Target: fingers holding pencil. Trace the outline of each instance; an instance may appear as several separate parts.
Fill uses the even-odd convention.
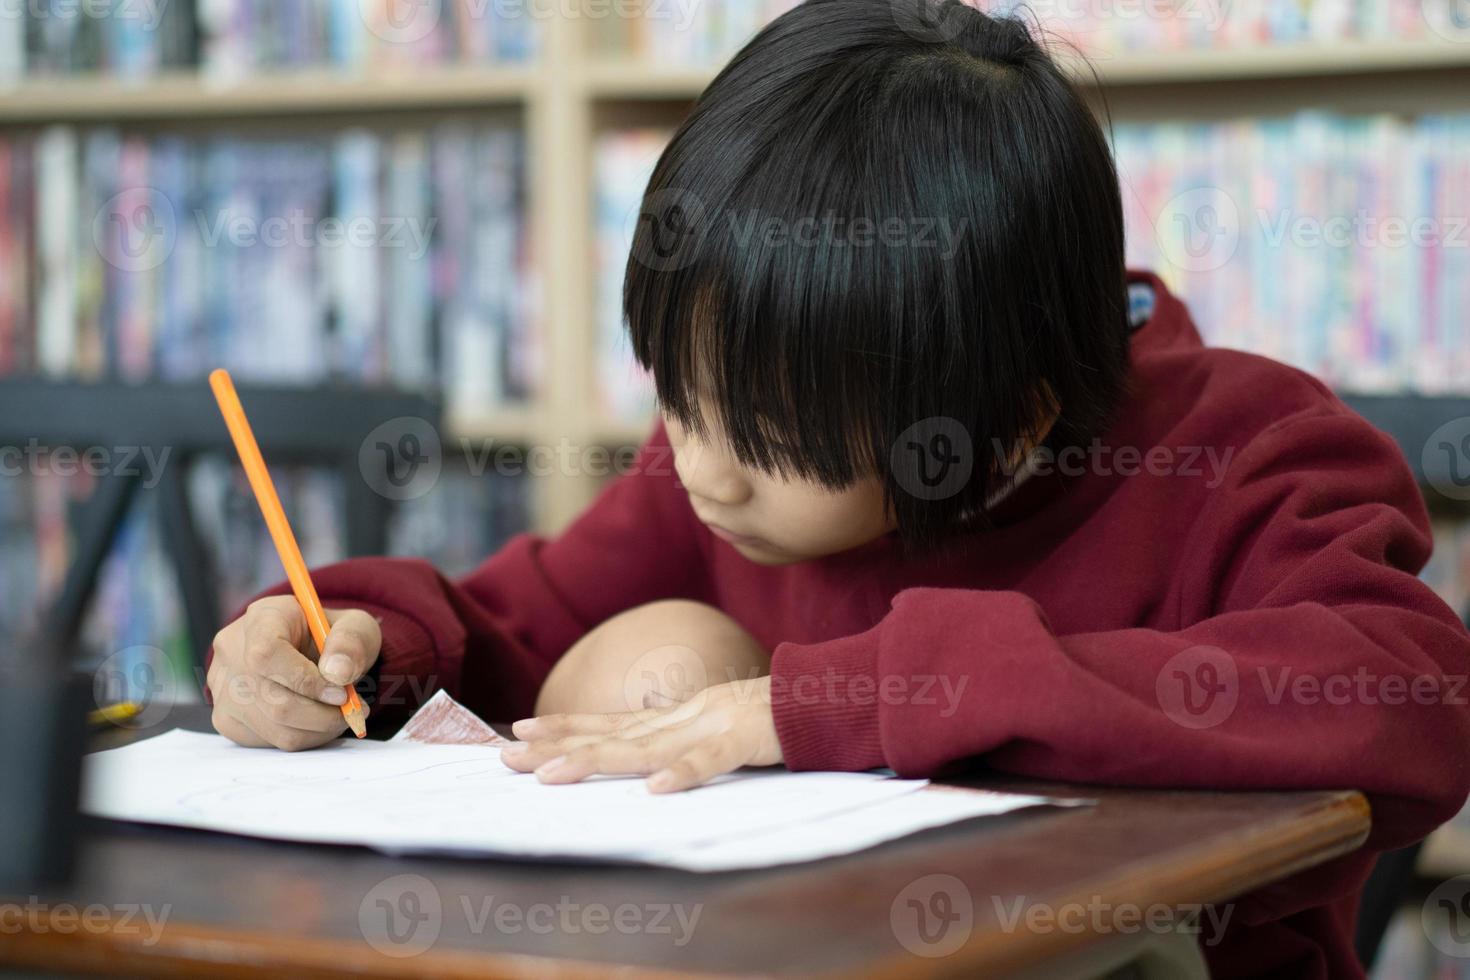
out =
[[[292,589],[317,650],[325,654],[331,626],[279,498],[248,420],[228,372],[218,368],[209,375],[209,383]],[[344,720],[358,738],[365,737],[366,710],[350,681],[350,638],[339,641],[342,650],[331,654],[331,668],[334,675],[344,677],[345,700],[339,709]],[[367,639],[362,633],[352,633],[359,639]]]
[[[214,704],[213,719],[216,729],[240,744],[251,746],[269,745],[292,751],[317,747],[339,737],[349,725],[340,708],[346,703],[348,688],[323,677],[301,607],[292,596],[259,599],[215,637],[207,682]],[[326,616],[333,624],[328,636],[327,653],[349,657],[352,680],[360,678],[375,662],[380,641],[376,620],[361,610],[326,610]]]

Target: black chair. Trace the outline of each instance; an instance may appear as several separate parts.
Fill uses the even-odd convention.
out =
[[[1355,931],[1355,951],[1365,970],[1371,969],[1389,924],[1414,886],[1416,861],[1423,844],[1419,842],[1402,849],[1381,854],[1365,886]]]
[[[1415,883],[1417,858],[1423,846],[1422,841],[1405,848],[1380,855],[1365,885],[1355,930],[1355,949],[1360,962],[1366,970],[1371,968],[1390,922],[1412,891]],[[1465,614],[1466,623],[1470,627],[1470,609]]]

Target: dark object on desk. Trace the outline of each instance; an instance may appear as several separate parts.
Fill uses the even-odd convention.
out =
[[[212,564],[192,520],[186,492],[188,464],[201,453],[234,453],[228,435],[206,384],[69,383],[13,378],[0,383],[0,447],[36,443],[49,447],[127,447],[129,453],[146,449],[163,462],[154,491],[160,495],[160,517],[165,548],[174,567],[192,647],[201,662],[222,622]],[[347,557],[384,553],[390,500],[373,490],[367,466],[387,465],[386,457],[360,451],[367,436],[385,421],[418,418],[433,428],[439,424],[439,408],[421,396],[381,389],[247,386],[240,391],[253,419],[258,441],[269,460],[335,466],[345,474]],[[60,594],[48,617],[47,630],[64,643],[74,642],[94,593],[104,561],[138,491],[144,488],[146,468],[134,462],[108,471],[75,522],[75,552]]]
[[[1419,853],[1423,846],[1421,841],[1406,848],[1380,855],[1365,886],[1355,932],[1355,947],[1359,960],[1366,970],[1372,967],[1389,924],[1412,890],[1415,880],[1415,867]]]
[[[43,886],[64,883],[70,876],[77,835],[80,764],[87,737],[86,711],[90,696],[85,679],[70,672],[68,658],[52,646],[41,644],[32,647],[0,648],[0,747],[0,826],[6,841],[0,849],[0,895],[24,896]]]

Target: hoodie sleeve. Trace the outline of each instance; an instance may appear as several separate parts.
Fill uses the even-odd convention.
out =
[[[698,544],[698,525],[675,476],[672,450],[661,425],[640,451],[630,472],[618,478],[566,532],[552,539],[529,535],[518,536],[466,577],[451,581],[423,560],[372,558],[348,561],[312,571],[323,604],[333,608],[361,608],[378,618],[384,639],[379,659],[364,686],[373,706],[373,721],[400,720],[441,688],[484,717],[503,720],[529,715],[543,680],[558,658],[591,628],[619,612],[660,599],[683,598],[707,601],[709,587]],[[286,594],[290,586],[282,584],[264,594]]]
[[[798,769],[858,769],[887,764],[905,776],[929,776],[977,758],[994,769],[1048,779],[1144,786],[1243,789],[1355,788],[1371,797],[1376,847],[1393,847],[1421,837],[1459,810],[1470,787],[1469,636],[1453,612],[1416,575],[1429,555],[1430,537],[1422,499],[1397,447],[1361,419],[1340,411],[1296,417],[1262,433],[1241,453],[1193,527],[1178,574],[1209,614],[1177,630],[1129,629],[1057,635],[1039,604],[1019,592],[920,588],[899,593],[886,617],[868,632],[830,642],[777,647],[772,668],[776,721],[787,764]]]

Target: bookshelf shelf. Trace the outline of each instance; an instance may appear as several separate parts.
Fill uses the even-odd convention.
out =
[[[530,101],[542,78],[537,66],[480,65],[355,75],[329,70],[249,77],[227,82],[211,80],[191,72],[177,72],[133,83],[94,75],[30,81],[0,90],[0,125],[95,120],[229,119],[233,117],[344,114],[520,105]],[[1215,49],[1203,52],[1099,54],[1087,61],[1105,85],[1134,87],[1157,85],[1342,76],[1375,84],[1381,74],[1397,72],[1470,72],[1470,41],[1348,43],[1284,48]],[[581,96],[596,101],[692,101],[714,79],[715,69],[600,58],[559,76]],[[1091,71],[1077,58],[1068,58],[1070,66],[1087,85],[1092,83]]]
[[[1470,832],[1456,822],[1441,827],[1431,834],[1418,858],[1418,869],[1420,873],[1439,880],[1470,873]]]
[[[1464,41],[1346,42],[1330,45],[1267,46],[1211,49],[1207,51],[1172,53],[1127,53],[1090,56],[1089,60],[1105,85],[1139,85],[1243,80],[1300,79],[1329,76],[1353,77],[1376,84],[1383,73],[1470,70],[1470,37]],[[1066,59],[1074,71],[1085,70],[1077,58]]]
[[[457,442],[492,443],[524,446],[533,443],[538,437],[538,413],[531,407],[508,407],[490,414],[468,415],[456,415],[451,413],[446,420],[445,433],[450,440]]]
[[[1101,83],[1110,86],[1137,86],[1280,79],[1287,80],[1342,76],[1376,84],[1381,74],[1399,72],[1470,72],[1470,37],[1463,42],[1346,42],[1334,45],[1268,46],[1159,53],[1131,52],[1090,55],[1086,60],[1073,56],[1062,59],[1076,77],[1091,88],[1094,68]],[[692,101],[714,79],[716,69],[659,65],[632,59],[592,61],[581,75],[586,92],[596,100]]]
[[[537,76],[532,68],[483,66],[357,76],[334,71],[317,71],[247,78],[227,83],[212,81],[193,73],[176,73],[134,83],[99,77],[83,76],[33,81],[0,91],[0,123],[37,123],[82,120],[194,119],[311,114],[357,114],[381,111],[464,108],[520,104],[527,99]]]

